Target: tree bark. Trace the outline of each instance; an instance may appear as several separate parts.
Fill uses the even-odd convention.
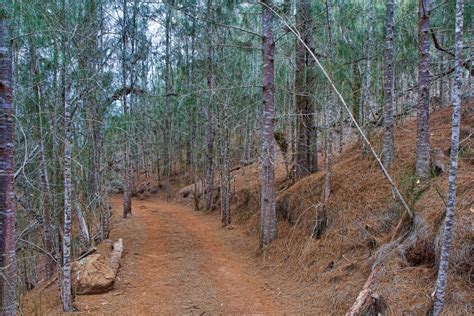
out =
[[[227,112],[229,111],[228,106],[228,101],[226,98],[222,111],[220,129],[220,136],[221,140],[220,149],[221,153],[220,176],[220,189],[221,211],[221,218],[222,226],[225,227],[231,224],[230,201],[231,188],[230,185],[230,155],[229,146],[230,138],[228,124],[228,119]]]
[[[313,234],[314,237],[319,237],[324,229],[326,220],[326,213],[328,208],[331,190],[332,175],[333,137],[332,133],[333,123],[334,93],[332,86],[329,84],[328,91],[328,100],[326,105],[325,116],[326,137],[325,140],[325,175],[323,197],[323,208],[321,213],[316,220],[317,222]],[[328,58],[332,60],[333,56],[332,20],[332,5],[331,0],[326,0],[327,12],[328,45]]]
[[[308,162],[308,168],[310,173],[313,173],[319,170],[319,164],[317,152],[318,152],[318,147],[317,143],[318,139],[318,118],[316,114],[316,108],[314,104],[314,92],[316,88],[316,63],[308,51],[305,50],[307,71],[306,78],[306,84],[308,91],[306,108],[307,106],[307,121],[306,123],[309,127],[307,144],[308,148],[307,158]],[[312,1],[308,0],[304,0],[303,5],[306,12],[307,20],[307,24],[305,36],[305,42],[310,50],[315,54],[315,42],[313,34],[314,25],[312,5]]]
[[[71,114],[72,110],[70,92],[70,73],[68,63],[70,63],[70,56],[71,36],[67,31],[63,37],[63,43],[62,69],[61,73],[62,79],[62,99],[64,110],[64,138],[63,143],[64,147],[63,160],[64,205],[63,237],[62,248],[62,300],[64,312],[73,312],[72,284],[71,277],[71,267],[72,255],[71,251],[72,229],[72,181],[71,166],[72,144],[71,145],[72,133]],[[69,4],[68,0],[64,0],[64,26],[69,31],[69,26],[68,14]]]
[[[295,97],[297,117],[297,142],[295,168],[295,175],[297,179],[302,177],[317,170],[316,140],[317,134],[317,125],[314,116],[314,109],[311,97],[311,93],[315,83],[315,78],[314,69],[315,63],[307,51],[304,44],[296,37],[295,72]],[[298,0],[296,20],[297,29],[305,44],[314,51],[315,44],[313,37],[313,25],[311,1],[307,0]]]
[[[383,161],[385,167],[389,167],[394,158],[394,104],[393,91],[394,85],[393,80],[394,75],[393,71],[394,49],[393,45],[394,37],[394,4],[393,0],[387,0],[386,5],[386,43],[385,52],[384,75],[384,97],[385,101],[384,122],[384,127],[385,131],[384,138],[384,157]]]
[[[366,127],[369,121],[370,107],[371,93],[370,95],[371,81],[371,63],[373,40],[373,29],[374,11],[374,7],[373,0],[370,0],[369,5],[368,35],[367,45],[365,82],[364,81],[363,92],[361,98],[361,107],[359,112],[360,116],[360,124]],[[367,128],[366,131],[367,134]]]
[[[0,267],[3,279],[0,283],[0,313],[3,315],[16,315],[16,245],[15,228],[16,214],[14,184],[14,116],[12,100],[13,96],[12,67],[11,53],[9,45],[10,40],[9,33],[9,19],[5,10],[4,5],[0,5],[0,133],[0,158],[2,162],[0,166]]]
[[[457,180],[458,158],[461,117],[461,105],[462,69],[463,30],[464,4],[462,0],[456,0],[455,52],[455,62],[456,68],[452,94],[453,102],[451,141],[450,166],[448,185],[448,199],[447,203],[442,244],[441,255],[434,295],[434,300],[432,314],[436,316],[440,314],[443,308],[445,296],[445,291],[448,275],[449,262],[450,252],[453,235],[453,231],[455,211],[457,186]]]
[[[430,18],[432,4],[432,0],[419,0],[419,54],[418,77],[418,95],[417,118],[417,125],[416,146],[417,150],[416,167],[416,173],[419,178],[428,178],[430,171],[430,151],[429,110],[429,102],[430,95],[429,91],[430,79],[430,74],[429,70],[430,66],[430,40],[429,36]]]
[[[210,210],[212,208],[214,188],[214,140],[215,136],[214,121],[212,109],[212,104],[214,96],[214,81],[213,62],[214,50],[212,44],[212,27],[211,23],[208,23],[207,27],[207,31],[208,57],[207,55],[208,63],[207,84],[209,91],[209,98],[206,111],[207,119],[206,149],[206,158],[207,162],[205,181],[205,194],[206,210]],[[208,0],[207,7],[207,18],[211,20],[212,14],[212,0]]]
[[[37,118],[39,145],[40,167],[39,165],[40,173],[41,190],[42,197],[39,202],[44,218],[43,233],[44,231],[44,247],[47,253],[45,257],[45,268],[46,278],[48,279],[52,277],[54,272],[55,264],[53,257],[55,253],[54,248],[54,237],[52,221],[51,207],[50,203],[54,200],[51,195],[51,191],[47,167],[47,161],[45,151],[45,137],[43,127],[43,119],[44,114],[42,109],[43,93],[40,83],[40,75],[36,52],[33,39],[31,37],[30,52],[30,66],[33,77],[33,84],[35,95],[35,101],[37,105]]]
[[[125,119],[126,125],[124,137],[123,170],[124,185],[123,196],[123,218],[127,218],[128,214],[131,214],[131,207],[132,203],[131,194],[131,175],[130,152],[130,148],[129,133],[130,129],[129,114],[129,108],[127,102],[127,94],[123,94],[122,98],[123,108],[123,114]],[[127,0],[123,0],[123,5],[122,46],[122,84],[125,88],[127,84],[127,56],[128,34],[127,23],[128,15]]]
[[[273,16],[271,7],[272,5],[272,0],[264,0],[262,13],[263,33],[263,115],[261,167],[261,246],[270,244],[277,236],[277,229],[275,205],[275,173],[274,166],[275,160],[274,137],[274,95],[275,91],[274,74],[274,65],[275,45],[273,37]]]
[[[171,13],[171,4],[169,4],[166,12],[165,31],[165,117],[163,133],[164,141],[164,162],[165,180],[166,198],[169,199],[171,195],[170,190],[171,162],[171,118],[170,99],[172,92],[171,63]]]
[[[303,43],[297,39],[296,40],[295,65],[295,81],[294,85],[297,120],[297,133],[295,171],[295,178],[299,179],[310,173],[307,159],[308,151],[307,143],[309,127],[307,124],[307,103],[306,78],[306,67],[305,62],[306,50]],[[304,9],[302,4],[302,0],[298,0],[296,10],[296,27],[301,37],[304,39],[306,31],[305,27],[306,25],[305,21],[306,17],[304,13]]]

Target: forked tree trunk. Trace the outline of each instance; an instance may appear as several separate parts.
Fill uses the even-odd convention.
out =
[[[0,313],[7,316],[16,314],[16,255],[15,226],[16,214],[14,184],[14,123],[12,98],[13,98],[12,66],[11,55],[9,44],[9,20],[5,11],[4,5],[0,4],[0,136],[0,158],[2,162],[0,167],[0,270],[2,274],[0,284]]]
[[[463,28],[463,17],[464,5],[463,0],[456,0],[455,47],[455,75],[452,94],[453,100],[451,143],[450,164],[448,190],[448,195],[441,252],[441,256],[434,295],[434,300],[432,314],[436,316],[440,314],[443,308],[445,296],[445,291],[448,275],[449,261],[451,245],[453,234],[454,218],[456,201],[457,181],[458,156],[461,119],[461,104],[462,70]]]
[[[274,95],[275,91],[274,74],[274,65],[275,45],[273,37],[273,15],[271,7],[272,5],[272,0],[264,0],[262,13],[263,31],[263,117],[261,165],[261,245],[267,245],[277,238],[277,229],[275,205],[275,172],[274,168],[275,160],[274,135]]]
[[[393,90],[394,86],[393,82],[394,76],[393,70],[394,50],[393,46],[394,36],[394,0],[387,0],[386,5],[386,39],[384,71],[384,97],[385,101],[384,120],[384,127],[385,131],[384,138],[384,155],[383,160],[385,167],[389,167],[394,158],[394,95]]]
[[[430,18],[432,4],[432,0],[419,0],[419,54],[418,77],[418,94],[417,117],[417,125],[416,146],[417,150],[416,167],[416,173],[419,178],[428,178],[430,171],[430,151],[429,110],[429,102],[430,95],[429,91],[430,81],[430,74],[429,70],[430,66],[430,40],[429,36]]]

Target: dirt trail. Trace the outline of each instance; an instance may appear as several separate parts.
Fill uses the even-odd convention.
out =
[[[119,276],[113,291],[102,295],[78,296],[76,302],[81,311],[102,314],[128,315],[185,314],[205,315],[210,314],[257,314],[274,315],[292,313],[274,299],[279,295],[265,281],[261,273],[247,254],[238,252],[232,247],[233,241],[237,242],[239,235],[238,231],[222,229],[213,217],[194,212],[186,206],[166,202],[158,198],[151,198],[145,201],[133,200],[133,217],[125,220],[117,220],[111,239],[123,238],[126,251]],[[113,206],[119,210],[122,202],[118,199],[113,199]]]

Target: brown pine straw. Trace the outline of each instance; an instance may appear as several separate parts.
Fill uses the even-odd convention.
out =
[[[411,119],[396,127],[395,163],[389,171],[415,213],[412,229],[408,231],[401,230],[396,233],[396,227],[403,215],[403,209],[394,201],[390,187],[379,170],[375,161],[362,153],[360,142],[353,143],[335,159],[333,174],[334,180],[328,214],[328,227],[319,241],[310,237],[318,207],[321,201],[325,173],[320,172],[307,176],[293,185],[287,180],[284,165],[281,159],[276,169],[277,189],[277,212],[279,220],[279,238],[265,250],[265,258],[272,257],[271,263],[267,258],[264,264],[274,274],[288,275],[300,282],[302,288],[290,289],[291,294],[304,298],[303,310],[319,313],[329,313],[342,314],[348,311],[371,272],[381,252],[397,238],[404,237],[384,258],[383,268],[371,287],[371,292],[380,295],[387,305],[387,314],[412,313],[416,314],[425,313],[430,305],[430,297],[435,281],[440,236],[445,207],[442,197],[446,199],[447,173],[434,177],[424,184],[417,184],[414,174],[415,166],[415,121]],[[445,311],[454,315],[468,314],[474,300],[472,284],[474,256],[474,232],[472,228],[472,209],[474,193],[474,142],[472,136],[474,121],[473,101],[463,103],[461,135],[463,142],[461,147],[458,182],[458,203]],[[232,208],[235,219],[253,239],[258,240],[259,178],[257,165],[250,165],[234,173],[235,192]],[[449,157],[451,113],[450,107],[432,113],[430,121],[432,133],[431,138],[432,149],[440,149]],[[376,132],[372,140],[376,152],[382,148],[382,134]],[[364,309],[371,302],[365,302]]]

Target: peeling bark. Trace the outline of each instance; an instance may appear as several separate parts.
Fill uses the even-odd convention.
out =
[[[16,315],[16,257],[15,252],[16,248],[15,233],[16,209],[15,204],[14,181],[14,123],[12,97],[13,99],[12,70],[12,66],[11,53],[9,45],[9,20],[3,10],[3,5],[0,4],[0,136],[0,157],[1,161],[0,168],[0,269],[3,280],[0,281],[0,314],[5,315]]]
[[[263,31],[263,114],[262,144],[261,163],[261,246],[270,244],[277,236],[277,230],[275,204],[275,170],[274,125],[274,95],[275,91],[274,74],[275,43],[273,37],[273,16],[271,8],[272,0],[264,0],[262,13]]]
[[[428,178],[430,170],[430,140],[429,121],[430,75],[429,68],[430,70],[430,40],[429,36],[430,18],[432,4],[432,0],[419,0],[419,54],[418,77],[418,95],[417,118],[417,123],[416,146],[417,150],[416,169],[417,176],[421,178]]]

